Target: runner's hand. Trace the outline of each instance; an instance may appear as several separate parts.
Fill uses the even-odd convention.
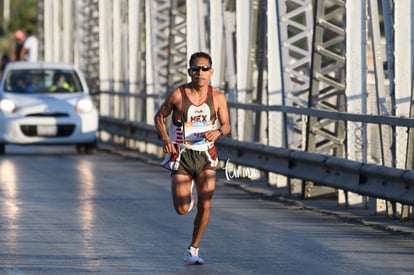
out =
[[[207,140],[207,141],[212,142],[216,141],[220,136],[221,135],[219,131],[217,130],[212,130],[207,132],[206,132],[204,136]]]
[[[177,153],[176,147],[175,147],[174,143],[173,143],[170,141],[165,143],[163,149],[165,153],[172,154]]]

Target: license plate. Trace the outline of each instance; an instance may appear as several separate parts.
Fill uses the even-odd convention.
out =
[[[37,128],[37,135],[40,136],[56,136],[57,132],[57,126],[53,125],[38,125]]]

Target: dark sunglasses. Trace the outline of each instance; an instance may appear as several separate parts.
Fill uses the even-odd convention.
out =
[[[190,70],[194,72],[199,72],[201,70],[205,72],[206,72],[212,69],[211,68],[210,66],[192,66],[191,65]]]

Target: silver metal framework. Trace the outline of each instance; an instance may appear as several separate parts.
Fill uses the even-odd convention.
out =
[[[313,24],[313,9],[311,0],[300,1],[294,0],[287,0],[285,1],[277,1],[277,18],[279,22],[280,36],[279,41],[282,59],[281,64],[283,68],[282,80],[284,89],[283,102],[279,102],[289,106],[308,107],[309,87],[310,82]],[[292,115],[285,118],[287,130],[286,136],[288,147],[294,149],[305,149],[304,142],[306,138],[305,118],[301,116]]]
[[[363,162],[398,168],[412,168],[412,130],[403,118],[400,124],[394,123],[399,117],[412,117],[413,85],[413,5],[411,1],[377,0],[346,1],[342,0],[153,0],[64,0],[60,1],[42,0],[39,4],[39,37],[41,41],[41,53],[47,60],[74,61],[86,75],[91,89],[97,96],[101,115],[128,121],[140,121],[152,126],[154,113],[166,93],[186,80],[187,62],[190,54],[195,51],[207,51],[211,53],[215,72],[211,84],[225,92],[229,101],[233,140],[254,142],[269,146],[308,151]],[[282,176],[263,173],[270,183],[280,188],[294,184]],[[310,183],[300,190],[306,198],[323,192]],[[152,147],[136,141],[133,148],[154,152]],[[347,117],[345,122],[331,113],[323,118],[324,111],[335,111]],[[383,124],[372,123],[368,116],[379,117]],[[262,104],[262,110],[250,109],[252,103]],[[339,203],[350,203],[348,193],[345,199],[339,197]],[[368,115],[361,120],[354,119],[353,114]],[[281,112],[267,106],[281,106]],[[356,195],[355,202],[362,200]],[[112,139],[119,138],[109,134]]]
[[[316,3],[314,31],[313,36],[312,62],[311,67],[312,76],[310,80],[310,89],[308,97],[308,107],[313,108],[329,110],[336,110],[340,112],[346,111],[345,100],[345,5],[345,1],[331,0],[318,0]],[[306,137],[305,151],[321,153],[338,157],[344,157],[345,149],[345,122],[312,116],[307,118]],[[304,182],[302,190],[302,197],[307,198],[315,196],[315,194],[327,193],[318,189],[314,190],[314,182]],[[333,192],[329,190],[327,192]]]

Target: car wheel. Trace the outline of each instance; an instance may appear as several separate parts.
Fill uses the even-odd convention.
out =
[[[93,143],[79,144],[76,145],[77,151],[80,154],[95,154],[97,150],[97,143],[95,142],[91,142]]]
[[[85,152],[85,145],[83,144],[77,144],[76,147],[78,153],[80,154],[84,154]]]
[[[97,145],[95,141],[94,143],[86,144],[85,147],[85,153],[88,154],[95,154],[97,151]]]
[[[5,152],[5,144],[0,144],[0,154],[4,154]]]

